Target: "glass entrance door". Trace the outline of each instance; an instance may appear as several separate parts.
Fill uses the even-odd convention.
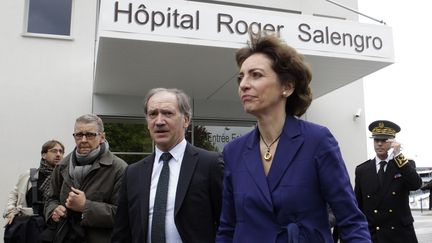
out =
[[[190,139],[195,146],[214,151],[222,152],[225,145],[236,138],[241,136],[252,130],[256,124],[254,122],[246,121],[224,121],[220,120],[216,121],[212,120],[198,120],[193,122],[193,139]]]

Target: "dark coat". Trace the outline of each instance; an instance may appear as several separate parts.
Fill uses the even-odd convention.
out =
[[[214,243],[216,232],[219,222],[221,207],[223,168],[223,162],[219,153],[211,152],[187,144],[181,166],[177,188],[175,203],[174,221],[181,238],[184,243]],[[114,243],[138,243],[145,242],[148,234],[149,202],[149,198],[152,172],[155,154],[153,154],[134,164],[128,166],[124,174],[119,195],[118,207],[112,241]]]
[[[417,241],[413,225],[414,220],[409,205],[409,192],[420,188],[422,181],[415,168],[415,162],[411,160],[401,168],[397,166],[394,160],[390,160],[386,169],[384,182],[382,187],[379,185],[375,159],[372,159],[365,162],[356,167],[355,174],[355,192],[360,208],[367,217],[373,242],[378,243],[385,243],[389,242],[396,243],[415,243]]]
[[[80,190],[84,191],[87,198],[82,220],[80,213],[77,221],[75,216],[74,221],[77,222],[85,229],[85,239],[87,243],[101,243],[110,242],[110,237],[114,223],[114,217],[117,207],[116,202],[123,172],[127,165],[124,161],[113,154],[109,151],[105,151],[93,164],[87,176],[85,177]],[[65,205],[66,200],[73,184],[72,180],[69,174],[69,164],[71,153],[57,165],[52,175],[50,193],[50,198],[45,206],[45,214],[48,221],[51,217],[52,211],[59,205]]]

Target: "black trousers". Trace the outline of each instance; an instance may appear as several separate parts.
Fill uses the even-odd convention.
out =
[[[46,228],[46,224],[44,218],[41,216],[16,216],[11,224],[5,227],[4,238],[4,243],[40,243],[39,237],[42,231]]]

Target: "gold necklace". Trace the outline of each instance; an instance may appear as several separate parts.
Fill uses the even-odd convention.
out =
[[[279,136],[271,143],[268,145],[260,133],[260,136],[263,142],[267,148],[267,150],[265,154],[264,153],[264,158],[266,161],[270,161],[272,157],[272,154],[270,153],[270,149],[273,144],[278,141],[282,134],[282,131]]]

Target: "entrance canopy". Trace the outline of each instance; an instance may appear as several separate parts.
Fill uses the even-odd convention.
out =
[[[316,98],[357,80],[394,62],[391,28],[387,26],[363,24],[355,22],[294,14],[191,2],[144,2],[140,0],[119,1],[108,0],[102,2],[99,22],[97,56],[95,75],[93,111],[98,114],[120,116],[143,116],[142,100],[149,89],[157,87],[180,88],[193,98],[194,118],[243,119],[248,118],[242,110],[237,93],[237,69],[234,59],[235,50],[246,45],[248,38],[248,32],[269,31],[274,32],[305,56],[313,71],[312,90]]]

